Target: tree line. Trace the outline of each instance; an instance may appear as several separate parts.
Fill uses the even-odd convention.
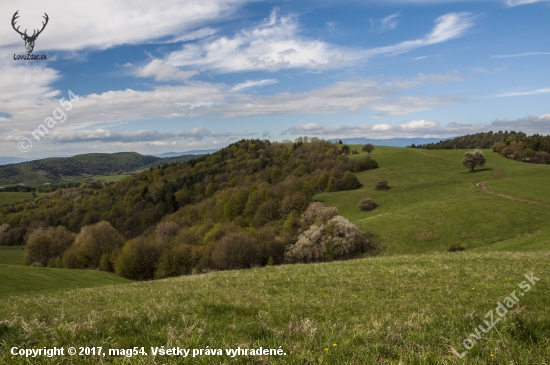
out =
[[[491,149],[505,157],[516,160],[526,162],[547,164],[550,163],[550,135],[545,136],[538,134],[527,136],[524,132],[506,131],[500,131],[495,133],[491,132],[470,134],[445,140],[435,143],[407,146],[411,148],[432,149]]]

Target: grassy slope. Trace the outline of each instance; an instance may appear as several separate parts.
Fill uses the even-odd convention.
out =
[[[315,363],[342,364],[384,363],[389,364],[510,364],[536,364],[547,360],[550,337],[550,318],[547,301],[550,285],[547,279],[550,253],[498,253],[480,254],[461,252],[439,254],[394,256],[315,265],[294,265],[215,273],[150,282],[3,299],[0,303],[0,342],[6,346],[102,346],[106,348],[122,348],[159,346],[191,348],[282,347],[288,356],[259,359],[235,358],[233,364],[258,363],[311,364]],[[533,272],[541,279],[500,322],[459,362],[450,351],[450,345],[463,352],[462,342],[474,328],[483,323],[485,313],[492,310],[524,280],[523,274]],[[115,364],[130,363],[123,357],[109,358],[79,357],[59,358],[32,360],[35,364],[104,363]],[[167,357],[139,357],[131,360],[133,364],[181,363],[183,359]],[[224,364],[231,362],[229,357],[198,357],[185,363]],[[9,361],[8,351],[0,351],[0,360]],[[9,363],[23,363],[24,359],[16,358]]]
[[[14,265],[0,264],[0,276],[2,279],[0,282],[0,298],[4,298],[12,295],[33,294],[40,292],[45,292],[62,291],[80,288],[86,288],[125,283],[131,282],[130,281],[108,273],[96,271],[62,269],[42,268],[19,265]]]
[[[24,246],[0,246],[0,264],[16,265],[20,265],[24,263]]]
[[[393,254],[444,251],[452,244],[459,244],[468,249],[490,245],[502,241],[535,234],[546,227],[550,214],[550,207],[515,201],[481,191],[474,186],[477,182],[494,179],[496,174],[499,190],[527,197],[542,199],[544,194],[545,174],[550,166],[525,164],[504,159],[489,151],[485,151],[487,163],[485,168],[471,173],[460,164],[465,150],[431,151],[377,146],[372,156],[379,164],[381,168],[357,174],[364,187],[359,190],[317,195],[316,199],[337,207],[342,214],[360,227],[377,235],[386,247],[385,254]],[[357,207],[358,201],[368,197],[374,199],[381,207],[371,212],[361,212]],[[389,180],[390,191],[374,191],[374,185],[381,180]],[[524,173],[530,178],[516,179],[511,183],[505,183],[508,176],[518,176]],[[550,248],[550,238],[544,238],[537,247]],[[497,190],[497,183],[491,182],[486,185]]]

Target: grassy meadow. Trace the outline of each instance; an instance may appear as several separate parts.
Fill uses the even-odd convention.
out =
[[[27,200],[32,200],[33,198],[32,193],[28,192],[0,192],[0,206],[17,203],[20,202]]]
[[[422,150],[386,147],[377,147],[371,155],[378,163],[380,168],[357,174],[364,187],[357,190],[317,195],[315,199],[338,208],[340,213],[364,230],[374,233],[386,248],[383,254],[442,252],[455,243],[468,250],[522,237],[528,241],[529,237],[546,228],[550,215],[550,207],[512,200],[476,189],[477,182],[489,180],[486,186],[492,189],[530,199],[550,201],[550,194],[546,188],[550,172],[550,166],[529,164],[505,159],[489,150],[484,150],[487,160],[485,167],[476,169],[473,173],[460,164],[466,150]],[[371,198],[380,205],[375,211],[361,212],[356,205],[364,198]],[[389,191],[374,191],[375,183],[386,179],[391,187]],[[550,249],[550,238],[544,238],[534,249]]]
[[[357,174],[364,187],[358,190],[316,195],[315,199],[337,207],[341,214],[360,227],[374,234],[385,248],[379,257],[319,264],[275,266],[236,271],[226,271],[146,282],[134,283],[103,272],[29,267],[14,264],[22,261],[22,248],[0,248],[0,363],[19,364],[348,364],[540,364],[550,362],[550,313],[548,309],[550,253],[550,207],[512,200],[476,189],[476,183],[489,180],[486,187],[533,200],[550,201],[545,188],[550,166],[526,164],[508,160],[486,150],[487,166],[472,173],[461,165],[464,150],[431,151],[377,146],[371,155],[381,168]],[[64,356],[27,359],[9,354],[12,346],[23,348],[98,346],[123,349],[143,346],[150,356]],[[530,272],[540,279],[494,327],[481,337],[461,360],[453,354],[452,348],[463,353],[465,338],[473,339],[479,325],[485,326],[486,315],[514,291]],[[287,356],[204,356],[185,358],[174,356],[151,356],[151,347],[196,349],[277,348],[281,345]],[[380,207],[372,212],[360,212],[356,205],[367,196],[374,199]],[[375,191],[374,186],[380,180],[388,180],[391,190]],[[460,244],[466,251],[445,252],[453,244]]]
[[[0,246],[0,265],[20,265],[24,264],[24,246]]]
[[[400,255],[322,264],[288,265],[238,271],[229,271],[124,285],[7,297],[0,302],[0,342],[3,348],[0,361],[16,364],[28,362],[19,356],[12,359],[7,350],[12,347],[101,346],[105,349],[144,347],[149,354],[151,346],[222,349],[231,348],[283,348],[287,356],[255,357],[202,356],[194,358],[139,356],[129,359],[123,357],[71,356],[33,359],[35,364],[170,364],[175,363],[212,364],[246,364],[251,363],[290,364],[508,364],[539,364],[549,359],[550,317],[547,298],[550,287],[547,279],[550,253],[483,253],[458,252],[422,255]],[[523,274],[532,272],[540,279],[512,310],[460,360],[452,353],[451,346],[461,353],[464,349],[462,343],[484,319],[486,313],[492,310],[524,280]]]

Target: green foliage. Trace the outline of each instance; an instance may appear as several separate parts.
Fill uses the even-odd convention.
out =
[[[371,198],[367,198],[360,201],[359,205],[358,203],[358,208],[362,211],[370,211],[375,210],[378,206],[378,204],[374,202]]]
[[[297,218],[306,208],[312,195],[323,192],[356,189],[362,186],[354,173],[374,168],[378,164],[367,156],[352,160],[346,155],[342,155],[338,145],[318,139],[303,137],[292,143],[273,143],[263,140],[242,140],[219,151],[181,164],[171,164],[145,171],[113,184],[87,183],[77,187],[58,189],[30,204],[9,206],[1,219],[10,225],[0,237],[29,234],[26,229],[36,222],[43,222],[44,226],[62,226],[78,234],[74,243],[65,249],[61,257],[55,256],[52,262],[33,259],[27,262],[41,262],[45,265],[61,265],[68,268],[97,269],[116,272],[125,277],[142,280],[192,273],[212,269],[222,270],[244,268],[255,265],[280,264],[284,259],[285,246],[296,242],[299,226]],[[144,272],[137,269],[144,256],[153,246],[158,252],[149,256],[155,259]],[[41,238],[37,247],[46,247],[50,244],[46,238]]]
[[[376,183],[375,190],[378,191],[386,191],[390,189],[390,187],[387,180],[383,180]]]
[[[545,136],[538,134],[528,136],[522,132],[509,131],[493,133],[492,131],[484,133],[478,133],[471,135],[467,135],[441,141],[437,143],[432,143],[408,147],[427,149],[470,149],[474,148],[481,149],[486,149],[490,148],[503,156],[519,161],[546,164],[550,164],[550,135]]]
[[[144,237],[138,237],[126,243],[117,258],[115,266],[115,272],[119,275],[126,278],[136,280],[149,280],[154,278],[154,274],[157,267],[158,261],[161,254],[161,249],[155,242],[151,241]]]
[[[40,185],[44,183],[57,183],[65,181],[70,177],[80,177],[84,175],[110,175],[156,167],[161,165],[166,166],[173,163],[183,162],[198,157],[194,155],[188,155],[165,158],[146,156],[134,152],[108,153],[93,153],[64,158],[57,157],[0,166],[0,183],[5,184],[13,184],[24,183],[28,185]],[[117,181],[126,176],[99,176],[98,180],[111,181]]]
[[[475,167],[480,166],[478,167],[482,167],[485,165],[486,159],[486,158],[482,151],[478,150],[474,150],[476,151],[470,151],[466,152],[462,161],[462,165],[468,168],[473,172]]]
[[[362,148],[362,151],[367,152],[369,154],[375,149],[373,145],[369,143],[365,144]]]
[[[29,234],[25,248],[25,261],[27,265],[34,265],[56,267],[60,264],[62,255],[73,243],[75,239],[75,235],[62,226],[50,227],[46,229],[41,227],[38,227]]]
[[[90,269],[102,269],[108,271],[113,271],[113,267],[119,250],[124,244],[124,239],[106,220],[95,224],[83,227],[77,236],[74,243],[64,252],[63,259],[64,266],[69,268]]]

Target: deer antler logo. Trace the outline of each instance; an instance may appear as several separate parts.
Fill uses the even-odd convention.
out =
[[[43,31],[47,24],[49,19],[48,15],[45,12],[45,22],[42,22],[43,26],[41,30],[35,30],[31,36],[27,35],[27,30],[23,33],[19,31],[19,25],[16,29],[16,19],[19,18],[18,11],[16,11],[12,18],[12,26],[15,31],[20,34],[22,38],[25,42],[25,47],[28,54],[32,53],[34,48],[35,42],[39,34]]]

